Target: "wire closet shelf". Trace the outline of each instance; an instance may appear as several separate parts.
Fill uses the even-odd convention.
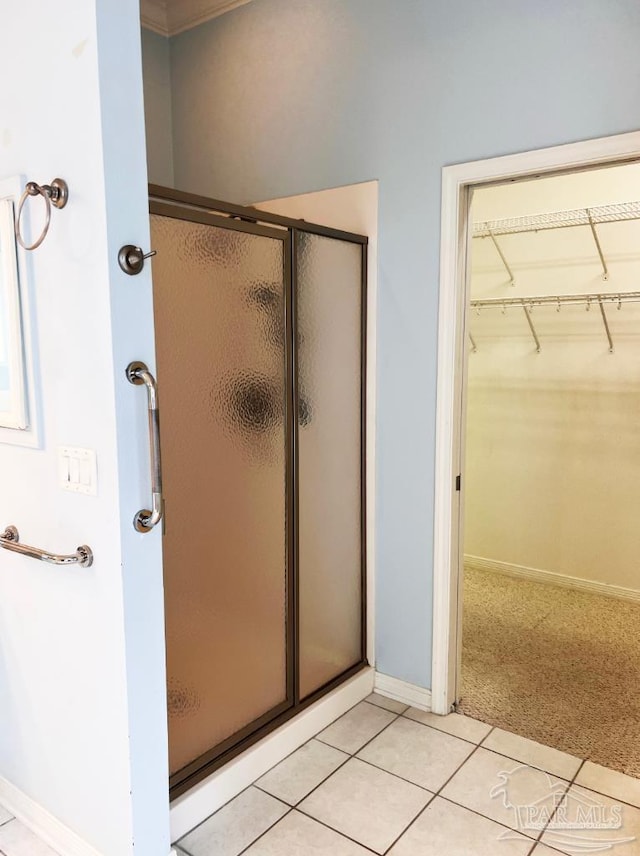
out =
[[[520,217],[478,222],[473,225],[473,237],[478,238],[531,232],[580,226],[587,226],[640,219],[640,201],[626,202],[588,208],[559,211]]]
[[[640,201],[634,201],[587,208],[566,210],[518,217],[484,221],[473,224],[472,233],[473,238],[488,238],[492,241],[513,287],[515,283],[515,276],[502,248],[497,240],[499,236],[537,232],[563,228],[584,226],[589,227],[595,244],[602,268],[602,280],[609,280],[609,270],[596,227],[600,224],[640,220]],[[535,306],[554,305],[559,312],[562,305],[584,305],[588,311],[592,304],[598,306],[606,334],[610,353],[615,351],[605,308],[605,304],[615,304],[620,310],[623,303],[640,303],[640,290],[632,292],[541,295],[525,297],[493,298],[470,300],[470,307],[479,313],[482,308],[500,308],[504,314],[508,307],[518,307],[523,310],[538,353],[542,350],[531,314]],[[477,352],[477,344],[469,331],[472,351]]]

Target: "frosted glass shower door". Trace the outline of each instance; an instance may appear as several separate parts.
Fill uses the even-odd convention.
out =
[[[190,775],[293,704],[292,666],[288,663],[292,630],[287,605],[290,587],[288,491],[288,368],[286,352],[288,232],[246,224],[202,212],[180,213],[180,220],[160,212],[169,206],[151,203],[152,247],[159,252],[153,263],[154,306],[167,529],[163,541],[166,618],[170,763],[173,785]]]
[[[296,280],[298,432],[299,530],[299,689],[302,700],[365,659],[363,625],[364,599],[363,453],[364,439],[364,256],[361,244],[298,231],[296,235]]]

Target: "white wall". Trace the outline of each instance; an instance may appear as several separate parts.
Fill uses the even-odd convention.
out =
[[[465,554],[639,590],[637,521],[640,510],[636,476],[640,467],[640,441],[636,427],[640,403],[640,305],[627,305],[607,310],[616,352],[611,355],[597,304],[587,313],[584,307],[536,308],[532,316],[542,344],[541,354],[537,354],[522,309],[490,310],[470,314],[470,328],[479,349],[469,357],[468,409],[465,475]],[[515,273],[516,287],[509,287],[508,277],[489,238],[473,240],[471,297],[511,297],[547,294],[640,290],[640,222],[605,224],[597,228],[611,275],[606,283],[589,227],[500,237],[500,245]],[[640,166],[635,165],[476,190],[471,216],[477,221],[640,200]]]
[[[91,569],[57,569],[1,550],[0,557],[0,792],[20,794],[36,809],[45,809],[103,856],[135,853],[150,856],[169,852],[160,536],[134,534],[130,519],[147,498],[144,395],[125,381],[124,368],[131,357],[153,360],[153,342],[149,275],[129,279],[116,268],[117,248],[126,240],[149,245],[138,8],[132,0],[71,0],[64,4],[26,0],[6,10],[0,30],[0,58],[3,80],[0,109],[0,176],[19,174],[43,183],[59,174],[69,182],[70,200],[65,211],[55,211],[49,237],[28,259],[36,350],[37,391],[42,425],[40,449],[0,444],[0,525],[17,524],[24,542],[66,553],[85,541],[94,549],[95,563]],[[94,497],[62,492],[57,485],[57,446],[85,446],[98,452],[98,495]]]

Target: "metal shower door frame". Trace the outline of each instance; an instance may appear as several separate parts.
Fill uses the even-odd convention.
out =
[[[287,539],[286,550],[286,700],[265,713],[169,777],[170,799],[178,797],[245,750],[347,680],[367,665],[366,652],[366,415],[367,255],[368,239],[364,236],[224,202],[149,184],[150,214],[278,239],[283,243],[286,408],[285,419],[285,464]],[[301,700],[299,689],[299,628],[298,437],[298,352],[296,283],[298,238],[300,233],[307,233],[361,245],[361,399],[360,403],[361,439],[360,479],[361,483],[361,643],[359,661]]]

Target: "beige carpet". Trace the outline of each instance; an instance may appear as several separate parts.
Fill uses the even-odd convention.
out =
[[[461,711],[483,721],[627,774],[640,778],[640,604],[512,578],[499,574],[469,569],[465,571]]]

